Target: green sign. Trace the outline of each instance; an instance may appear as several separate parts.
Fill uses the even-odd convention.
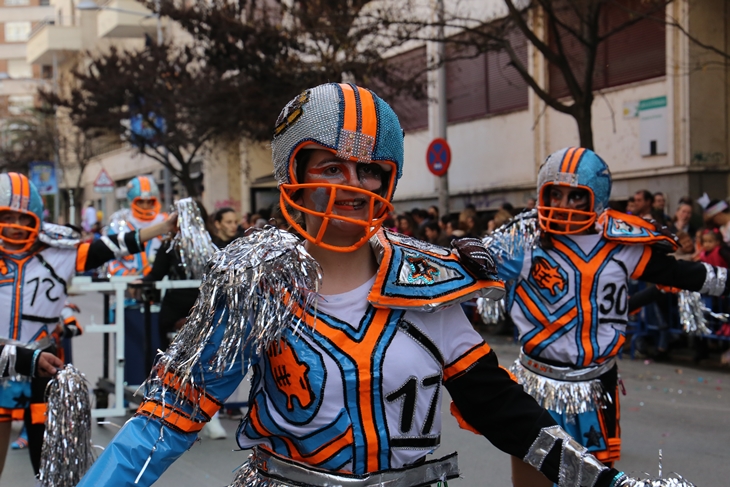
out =
[[[667,106],[667,100],[666,96],[657,97],[643,100],[640,100],[639,103],[638,111],[641,111],[655,109],[665,107]]]

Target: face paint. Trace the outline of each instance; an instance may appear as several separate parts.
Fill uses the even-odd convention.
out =
[[[315,205],[315,211],[319,212],[323,212],[326,210],[330,197],[330,193],[328,189],[322,188],[318,188],[312,193],[311,198]]]

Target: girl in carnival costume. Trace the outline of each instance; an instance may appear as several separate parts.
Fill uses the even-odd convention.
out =
[[[455,453],[432,461],[425,458],[440,444],[442,386],[447,388],[455,404],[453,411],[462,422],[510,454],[518,456],[564,486],[623,486],[629,480],[600,463],[567,435],[554,421],[511,377],[456,304],[476,296],[498,299],[505,293],[490,255],[477,239],[462,240],[454,252],[382,229],[403,164],[403,133],[394,111],[371,91],[354,85],[329,83],[307,90],[290,102],[278,117],[273,140],[273,163],[281,194],[281,211],[304,242],[287,232],[270,227],[251,232],[215,254],[203,279],[200,296],[180,334],[161,357],[148,383],[146,398],[134,418],[127,422],[82,480],[79,487],[150,485],[195,442],[198,432],[252,368],[250,410],[238,430],[238,444],[253,453],[239,470],[233,486],[427,486],[459,476]]]
[[[93,243],[81,243],[71,228],[42,222],[43,208],[42,199],[32,182],[24,174],[12,173],[0,173],[0,310],[8,327],[0,327],[0,344],[4,345],[0,361],[3,372],[12,376],[0,383],[0,473],[6,456],[12,418],[11,409],[25,408],[24,422],[28,435],[28,448],[34,471],[38,474],[43,440],[45,413],[44,394],[48,376],[61,364],[42,351],[54,352],[55,347],[49,326],[59,323],[66,300],[68,287],[74,274],[95,268],[113,258],[119,258],[144,250],[144,242],[175,229],[176,216],[141,231],[123,232],[117,235],[103,238]],[[23,372],[18,365],[29,354],[31,359],[30,366]],[[31,379],[13,375],[14,363],[16,372],[33,373]]]
[[[510,282],[509,313],[518,329],[521,353],[511,370],[529,393],[550,412],[560,426],[605,464],[611,465],[620,458],[619,402],[616,357],[623,344],[628,315],[628,279],[637,279],[718,296],[727,293],[727,269],[707,264],[676,260],[667,254],[677,250],[675,237],[652,221],[608,209],[612,180],[608,165],[590,149],[570,147],[557,151],[550,155],[539,170],[537,218],[540,233],[533,241],[528,234],[537,230],[525,219],[520,219],[485,240],[501,261],[499,277]],[[520,459],[513,459],[514,485],[529,486],[549,485],[548,481],[522,469]]]

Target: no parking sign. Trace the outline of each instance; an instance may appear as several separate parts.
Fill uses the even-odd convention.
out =
[[[436,176],[443,176],[447,172],[450,165],[451,157],[451,152],[448,142],[442,138],[435,138],[429,145],[427,150],[426,159],[427,165],[430,171]]]

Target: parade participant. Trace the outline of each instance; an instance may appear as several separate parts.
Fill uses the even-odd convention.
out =
[[[180,334],[160,360],[138,414],[125,424],[78,486],[150,486],[196,439],[197,433],[251,368],[253,375],[248,414],[239,428],[238,445],[253,452],[234,480],[234,486],[431,485],[459,476],[455,454],[429,461],[425,458],[440,445],[442,385],[448,390],[456,405],[451,409],[463,424],[481,433],[501,449],[522,458],[562,485],[623,486],[626,477],[604,466],[575,443],[511,377],[456,304],[476,296],[499,298],[504,292],[489,254],[477,239],[460,239],[454,252],[382,229],[403,164],[403,133],[393,109],[369,90],[352,85],[331,83],[305,91],[286,106],[277,121],[273,143],[273,161],[285,218],[304,240],[272,227],[253,231],[216,253],[210,262],[199,299]]]
[[[30,350],[37,358],[46,356],[34,354],[39,350],[53,350],[50,326],[59,322],[67,295],[67,288],[75,273],[94,268],[113,258],[119,258],[144,249],[143,243],[175,228],[176,217],[171,217],[163,222],[139,231],[125,232],[115,236],[105,237],[95,243],[81,243],[72,229],[42,222],[43,204],[39,193],[26,176],[15,173],[1,173],[0,178],[0,313],[4,313],[7,326],[0,328],[0,343]],[[10,409],[24,408],[30,455],[34,470],[38,473],[44,426],[44,391],[47,380],[34,378],[30,380],[7,380],[0,389],[0,461],[4,463],[6,449],[9,442],[11,414],[6,414]]]
[[[109,234],[117,234],[146,228],[164,221],[167,215],[160,212],[161,206],[159,189],[151,175],[135,177],[127,183],[127,200],[130,207],[116,212],[110,217]],[[122,276],[147,275],[152,268],[152,264],[162,241],[160,238],[155,238],[146,245],[145,251],[134,255],[129,255],[122,259],[112,261],[107,264],[107,276]]]
[[[612,180],[608,165],[590,149],[566,148],[551,154],[540,168],[538,175],[538,208],[539,236],[534,245],[517,245],[510,249],[500,248],[498,236],[493,248],[502,262],[499,275],[510,283],[510,314],[519,331],[521,354],[511,370],[529,393],[551,412],[557,422],[602,462],[610,466],[620,458],[619,402],[616,357],[624,343],[628,306],[628,279],[635,279],[716,295],[727,293],[727,270],[706,264],[676,260],[666,254],[677,249],[674,237],[651,222],[638,217],[624,214],[608,208]],[[515,485],[533,486],[546,484],[544,479],[528,479]]]

